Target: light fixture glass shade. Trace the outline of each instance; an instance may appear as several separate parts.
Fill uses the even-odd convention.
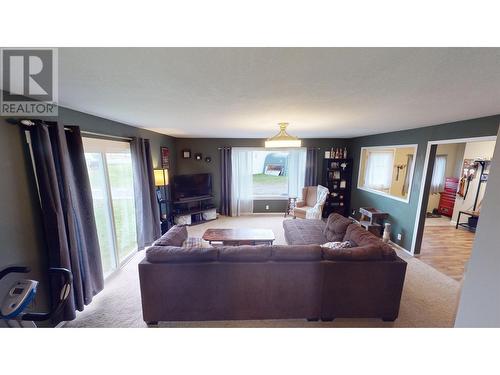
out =
[[[286,132],[286,128],[288,125],[288,123],[279,123],[280,130],[279,133],[272,137],[268,138],[265,142],[265,148],[276,148],[285,147],[289,148],[294,147],[301,147],[301,140],[296,137],[290,135]]]
[[[154,172],[154,176],[155,186],[164,186],[169,184],[168,171],[167,169],[155,169]]]

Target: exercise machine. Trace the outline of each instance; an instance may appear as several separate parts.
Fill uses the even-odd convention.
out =
[[[29,279],[22,279],[17,281],[9,288],[0,305],[0,318],[4,320],[9,327],[36,327],[36,322],[45,321],[50,319],[61,311],[65,304],[71,291],[71,287],[73,278],[70,270],[63,268],[49,268],[49,276],[54,277],[58,276],[63,278],[63,283],[56,306],[49,312],[25,312],[33,300],[37,291],[38,281]],[[0,271],[0,280],[9,274],[16,273],[20,273],[25,274],[30,272],[29,267],[15,266]]]

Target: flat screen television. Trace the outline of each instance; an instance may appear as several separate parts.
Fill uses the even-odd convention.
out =
[[[212,175],[207,173],[200,174],[178,175],[174,176],[172,189],[174,201],[187,200],[185,199],[207,196],[212,196]]]

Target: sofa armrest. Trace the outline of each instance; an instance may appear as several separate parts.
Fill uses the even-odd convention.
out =
[[[303,201],[297,201],[296,203],[296,207],[303,207],[305,206],[305,202]]]

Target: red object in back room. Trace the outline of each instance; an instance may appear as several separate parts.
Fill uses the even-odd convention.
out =
[[[458,178],[451,177],[447,177],[445,181],[445,187],[443,192],[440,192],[440,199],[438,209],[439,214],[450,217],[452,217],[459,180]]]

